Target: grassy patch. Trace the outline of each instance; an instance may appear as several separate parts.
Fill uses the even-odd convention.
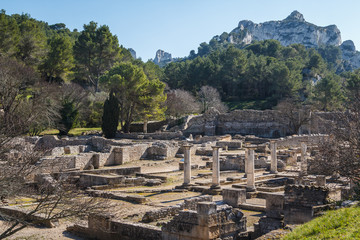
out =
[[[360,239],[360,207],[352,207],[350,208],[345,208],[337,210],[331,211],[326,212],[324,216],[319,217],[307,223],[296,228],[294,231],[283,238],[284,240],[303,239]]]
[[[83,132],[94,131],[101,131],[101,128],[99,127],[97,128],[76,128],[72,129],[69,131],[69,135],[78,136],[82,134]],[[58,135],[59,133],[60,132],[56,129],[48,129],[50,130],[46,130],[40,133],[40,135]]]
[[[251,100],[249,101],[238,101],[226,102],[226,104],[229,108],[230,110],[243,109],[249,109],[260,110],[271,109],[274,105],[274,103],[268,100]]]

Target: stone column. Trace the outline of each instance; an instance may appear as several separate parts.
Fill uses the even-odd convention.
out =
[[[191,179],[191,155],[190,150],[192,146],[188,144],[187,144],[183,146],[184,150],[184,179],[183,186],[190,185]]]
[[[270,142],[271,156],[271,162],[270,173],[274,174],[277,173],[278,173],[277,168],[277,154],[276,152],[277,148],[277,144],[275,140],[271,140]]]
[[[211,188],[220,188],[220,166],[219,155],[219,151],[220,147],[218,146],[212,146],[213,150],[213,154],[212,175],[212,184]]]
[[[249,158],[248,153],[249,153],[248,148],[245,148],[244,163],[244,173],[245,171],[244,177],[248,176],[247,175],[247,168],[248,156]]]
[[[306,156],[307,146],[305,141],[301,141],[301,160],[300,175],[304,176],[307,175],[307,158]]]
[[[248,151],[248,160],[246,166],[247,164],[247,188],[246,186],[247,191],[252,192],[256,190],[255,185],[255,175],[254,158],[254,148],[249,148]]]

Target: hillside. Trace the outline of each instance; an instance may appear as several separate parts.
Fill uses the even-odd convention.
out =
[[[325,215],[315,219],[305,224],[298,227],[291,233],[284,237],[283,240],[302,239],[360,239],[360,207],[352,207],[350,208],[345,208],[333,211],[329,211],[325,213]]]

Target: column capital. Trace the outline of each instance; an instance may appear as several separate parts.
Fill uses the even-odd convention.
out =
[[[186,144],[188,143],[185,144],[181,147],[185,147],[183,148],[188,149],[192,147],[194,145],[190,144]]]
[[[278,141],[276,140],[272,140],[274,139],[270,140],[270,143],[276,143]]]

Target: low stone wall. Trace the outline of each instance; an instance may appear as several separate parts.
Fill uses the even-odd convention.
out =
[[[324,187],[311,186],[297,185],[285,185],[284,208],[284,220],[286,224],[302,224],[309,221],[313,218],[324,208],[328,208],[329,194],[329,189]]]
[[[56,222],[55,220],[51,220],[47,219],[44,215],[40,214],[37,213],[28,215],[28,210],[17,207],[6,206],[2,206],[1,208],[0,206],[0,216],[5,217],[3,218],[7,217],[9,219],[16,219],[21,221],[30,222],[36,225],[42,225],[46,227],[50,228],[54,227],[54,222]]]
[[[146,157],[151,159],[162,160],[170,158],[174,158],[180,147],[178,143],[174,141],[170,141],[166,142],[162,141],[163,142],[158,141],[156,142],[155,142],[147,149],[146,153]]]
[[[163,120],[165,121],[151,121],[147,123],[147,132],[149,133],[153,133],[157,131],[161,130],[162,127],[167,124],[167,120]],[[144,123],[132,123],[130,126],[130,132],[143,132]]]
[[[144,224],[140,223],[134,223],[116,220],[113,219],[112,216],[104,215],[90,215],[88,218],[88,226],[83,226],[77,225],[66,228],[68,229],[66,230],[85,237],[94,239],[111,240],[131,240],[135,239],[140,240],[161,240],[161,229],[158,227]]]
[[[187,126],[184,130],[184,133],[187,137],[189,134],[198,135],[219,135],[228,134],[255,135],[260,137],[273,138],[285,137],[291,133],[288,127],[288,122],[289,120],[284,117],[281,112],[273,110],[266,110],[262,111],[256,110],[236,110],[228,113],[220,114],[219,112],[213,111],[192,118],[188,121]],[[311,121],[301,126],[301,133],[320,133],[327,134],[332,128],[338,124],[339,120],[336,113],[313,112]]]
[[[169,222],[162,227],[162,240],[171,240],[175,239],[190,240],[217,239],[237,239],[238,234],[246,231],[246,218],[240,210],[235,208],[235,209],[227,205],[216,205],[216,203],[210,202],[200,202],[197,206],[197,211],[187,210],[189,211],[181,211]]]
[[[312,134],[308,135],[304,135],[288,136],[288,137],[277,140],[277,146],[281,148],[281,147],[285,148],[294,147],[299,147],[302,141],[304,141],[309,145],[317,145],[322,142],[327,138],[328,138],[328,135],[324,134]]]
[[[195,197],[188,199],[184,199],[184,203],[173,206],[161,208],[161,209],[152,210],[145,213],[142,219],[142,222],[148,223],[157,221],[160,219],[164,218],[178,214],[181,210],[185,209],[190,210],[196,210],[197,208],[197,203],[205,201],[211,202],[213,199],[213,197],[209,195],[205,195],[203,196]]]
[[[220,159],[220,170],[222,171],[231,170],[235,170],[244,171],[245,169],[245,156],[242,156],[239,155],[235,156],[227,156],[226,158]]]

